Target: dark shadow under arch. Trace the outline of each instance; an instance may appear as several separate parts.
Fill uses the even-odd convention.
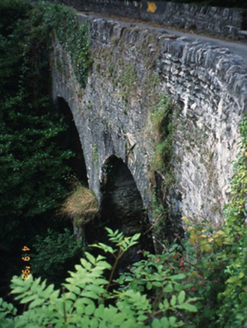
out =
[[[102,201],[101,202],[101,211],[102,221],[112,229],[119,229],[127,235],[130,235],[137,232],[140,232],[140,226],[145,225],[147,218],[146,212],[143,205],[142,199],[132,175],[127,166],[122,159],[112,155],[106,161],[102,169],[103,171],[103,180],[101,184]]]
[[[124,270],[128,265],[142,259],[138,251],[143,249],[153,252],[153,245],[148,217],[145,209],[143,203],[140,193],[137,188],[135,181],[129,169],[122,159],[112,155],[105,162],[102,168],[101,194],[100,215],[100,222],[95,222],[94,227],[100,226],[93,231],[91,226],[89,228],[87,238],[90,243],[97,241],[107,242],[106,234],[104,231],[104,227],[108,227],[114,230],[119,230],[127,236],[131,236],[136,233],[141,233],[140,242],[128,252],[121,262],[121,268]]]
[[[74,122],[73,116],[70,108],[66,101],[62,97],[58,97],[56,105],[57,105],[58,113],[62,115],[65,119],[67,126],[68,124],[68,129],[64,135],[62,142],[66,144],[67,149],[72,150],[75,154],[75,156],[69,160],[69,165],[72,169],[73,174],[84,186],[88,187],[88,182],[86,166],[83,151],[78,132],[76,126]]]

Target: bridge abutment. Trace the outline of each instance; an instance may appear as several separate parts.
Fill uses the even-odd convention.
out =
[[[171,167],[175,180],[169,185],[165,171],[158,172],[162,180],[161,185],[163,189],[163,204],[181,215],[210,219],[216,226],[224,220],[222,210],[229,197],[229,184],[233,171],[232,161],[236,158],[239,135],[238,125],[245,113],[247,102],[247,80],[246,71],[239,57],[233,55],[225,49],[198,42],[192,42],[184,38],[173,39],[168,35],[151,30],[125,26],[103,19],[92,19],[79,14],[79,21],[90,25],[92,43],[90,50],[93,63],[85,89],[82,89],[77,81],[68,55],[56,41],[54,45],[53,76],[53,94],[64,98],[70,106],[83,148],[90,189],[94,190],[99,202],[101,199],[102,167],[107,159],[113,155],[122,160],[131,174],[142,199],[143,205],[147,210],[151,224],[155,222],[152,209],[154,186],[152,176],[155,172],[153,160],[156,146],[159,138],[150,117],[158,112],[162,97],[166,96],[172,99],[179,113],[172,118],[175,127],[170,143],[172,147]]]

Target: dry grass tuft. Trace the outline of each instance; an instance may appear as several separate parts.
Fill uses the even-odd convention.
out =
[[[99,208],[97,199],[92,191],[87,188],[83,187],[79,182],[76,182],[74,189],[71,194],[67,199],[64,204],[61,210],[61,214],[65,215],[73,219],[76,219],[76,223],[79,224],[83,223],[84,224],[92,220],[98,213]]]

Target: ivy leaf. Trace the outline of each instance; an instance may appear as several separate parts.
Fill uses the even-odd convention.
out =
[[[84,299],[77,299],[74,304],[75,310],[76,308],[76,313],[79,315],[83,315],[85,312],[85,304]]]
[[[90,328],[98,328],[98,320],[94,317],[90,319]]]
[[[186,278],[185,274],[176,274],[178,275],[173,275],[169,278],[173,281],[174,280],[178,280],[185,279]]]
[[[169,322],[172,328],[173,326],[174,328],[176,321],[176,317],[172,316],[170,317],[169,318]]]
[[[171,283],[168,283],[170,284],[166,284],[168,285],[163,288],[164,292],[169,293],[173,291],[173,287]]]
[[[159,321],[156,317],[152,322],[152,328],[162,328],[160,321],[160,319]]]
[[[34,300],[29,306],[30,309],[33,308],[37,307],[43,304],[44,304],[45,300],[43,299],[39,299],[41,298]]]
[[[176,308],[184,310],[191,312],[197,312],[197,310],[196,306],[193,305],[188,303],[184,303],[180,305],[175,306],[177,307]]]
[[[32,295],[25,297],[21,299],[20,303],[24,303],[24,304],[34,300],[37,299],[38,296],[35,294],[33,295]]]
[[[164,317],[160,320],[161,324],[161,328],[169,328],[169,322],[167,318],[165,317]]]
[[[96,308],[94,315],[96,318],[103,318],[104,314],[104,305],[102,304],[100,304],[98,308]]]
[[[96,261],[95,257],[90,254],[91,253],[85,252],[85,255],[89,262],[93,264],[97,263],[96,262]]]
[[[186,295],[184,291],[183,290],[179,293],[178,298],[178,303],[181,304],[184,302],[185,298]]]
[[[174,307],[176,303],[176,297],[177,296],[173,295],[170,302],[171,306]]]
[[[91,246],[102,249],[103,250],[107,253],[108,252],[112,254],[113,254],[117,251],[115,250],[111,247],[107,245],[102,243],[97,243],[99,244],[92,244]]]
[[[92,315],[94,312],[95,311],[95,307],[94,303],[92,303],[88,305],[85,309],[85,314],[88,315]]]

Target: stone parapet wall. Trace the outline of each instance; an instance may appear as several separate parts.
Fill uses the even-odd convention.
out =
[[[247,30],[247,11],[233,8],[224,8],[207,6],[203,6],[199,4],[194,4],[178,3],[162,1],[154,1],[152,2],[144,0],[139,1],[103,0],[61,0],[59,1],[82,11],[104,13],[116,15],[125,17],[138,18],[167,26],[179,27],[180,28],[220,35],[226,37],[239,39],[247,37],[246,35],[239,33],[243,30]]]
[[[240,38],[243,36],[238,32],[243,29],[244,14],[243,10],[239,9],[224,8],[207,6],[203,6],[199,4],[193,4],[179,3],[160,1],[154,2],[155,6],[151,7],[150,2],[142,0],[141,12],[140,17],[145,20],[151,21],[169,26],[173,26],[186,29],[192,29],[201,32],[210,33],[232,38]]]
[[[109,156],[114,155],[120,158],[127,164],[142,198],[145,207],[149,209],[152,197],[150,176],[154,146],[154,137],[156,132],[152,128],[150,116],[155,110],[162,95],[169,96],[180,110],[173,142],[172,164],[176,182],[164,196],[172,208],[180,211],[182,215],[195,216],[212,220],[215,224],[219,224],[223,218],[222,209],[229,196],[229,184],[233,171],[232,161],[236,158],[239,135],[239,124],[247,108],[247,73],[246,68],[240,58],[223,49],[208,44],[190,41],[184,38],[170,39],[168,34],[160,34],[151,30],[132,27],[126,27],[104,19],[95,19],[79,14],[80,23],[89,22],[91,30],[91,53],[94,63],[85,89],[81,90],[70,67],[68,54],[60,54],[66,61],[64,69],[58,70],[54,64],[53,73],[53,97],[61,96],[67,101],[73,113],[75,122],[80,136],[89,178],[89,184],[100,200],[100,182],[102,178],[102,167]],[[166,178],[161,176],[162,181],[161,185],[166,186]],[[57,46],[55,59],[62,50]],[[97,149],[97,163],[95,157],[93,149]]]

